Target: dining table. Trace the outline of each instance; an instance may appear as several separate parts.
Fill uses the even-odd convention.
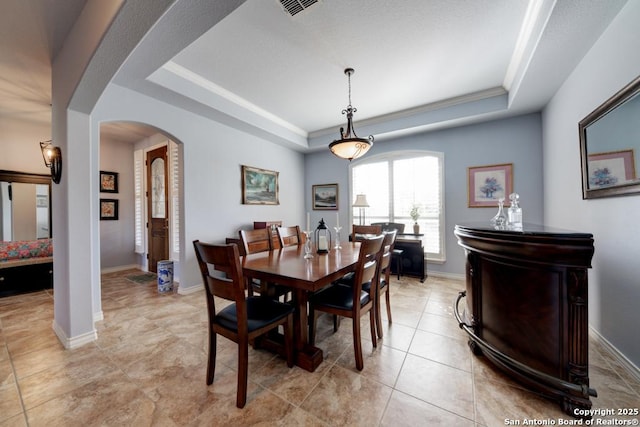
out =
[[[322,350],[309,344],[308,337],[308,305],[309,296],[327,286],[347,273],[355,270],[359,254],[360,242],[341,242],[338,248],[330,248],[327,253],[318,253],[313,246],[310,258],[305,258],[304,245],[296,245],[242,256],[241,262],[244,276],[288,287],[292,292],[292,301],[296,308],[294,312],[294,350],[295,362],[299,367],[312,372],[319,366],[323,359]]]

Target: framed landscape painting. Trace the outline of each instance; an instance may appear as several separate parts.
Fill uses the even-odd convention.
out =
[[[242,204],[279,205],[279,185],[278,180],[279,172],[256,168],[248,166],[242,165]]]
[[[312,201],[314,210],[338,210],[338,184],[324,184],[320,185],[312,185]]]
[[[505,198],[504,206],[510,206],[508,195],[513,192],[513,164],[499,164],[495,165],[468,167],[468,207],[496,207],[500,198]]]

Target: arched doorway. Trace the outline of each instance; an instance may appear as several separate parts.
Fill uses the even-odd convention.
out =
[[[182,144],[173,137],[162,130],[144,123],[120,122],[101,122],[100,133],[100,169],[114,168],[120,179],[118,195],[108,195],[117,198],[120,211],[118,225],[101,221],[100,227],[100,248],[101,272],[108,272],[137,267],[144,271],[156,272],[157,261],[167,259],[179,261],[180,249],[183,245],[180,230],[182,182]],[[101,201],[105,195],[100,193]]]

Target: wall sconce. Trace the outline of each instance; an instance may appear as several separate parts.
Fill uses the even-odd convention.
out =
[[[49,141],[40,142],[40,145],[45,165],[51,170],[51,177],[54,183],[59,184],[61,179],[62,165],[62,161],[61,152],[60,148],[53,145],[51,140],[47,140]]]

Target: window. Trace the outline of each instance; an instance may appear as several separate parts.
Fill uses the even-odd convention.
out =
[[[419,151],[421,152],[395,152],[368,158],[351,166],[351,200],[355,200],[357,194],[365,194],[369,205],[365,210],[366,223],[379,222],[393,222],[405,224],[405,233],[413,233],[413,221],[410,216],[411,207],[418,207],[420,214],[418,221],[420,233],[424,234],[423,241],[427,258],[432,261],[445,261],[444,240],[444,206],[443,201],[444,187],[443,176],[444,154],[437,152]],[[353,208],[352,217],[356,222],[359,217],[359,208]]]

